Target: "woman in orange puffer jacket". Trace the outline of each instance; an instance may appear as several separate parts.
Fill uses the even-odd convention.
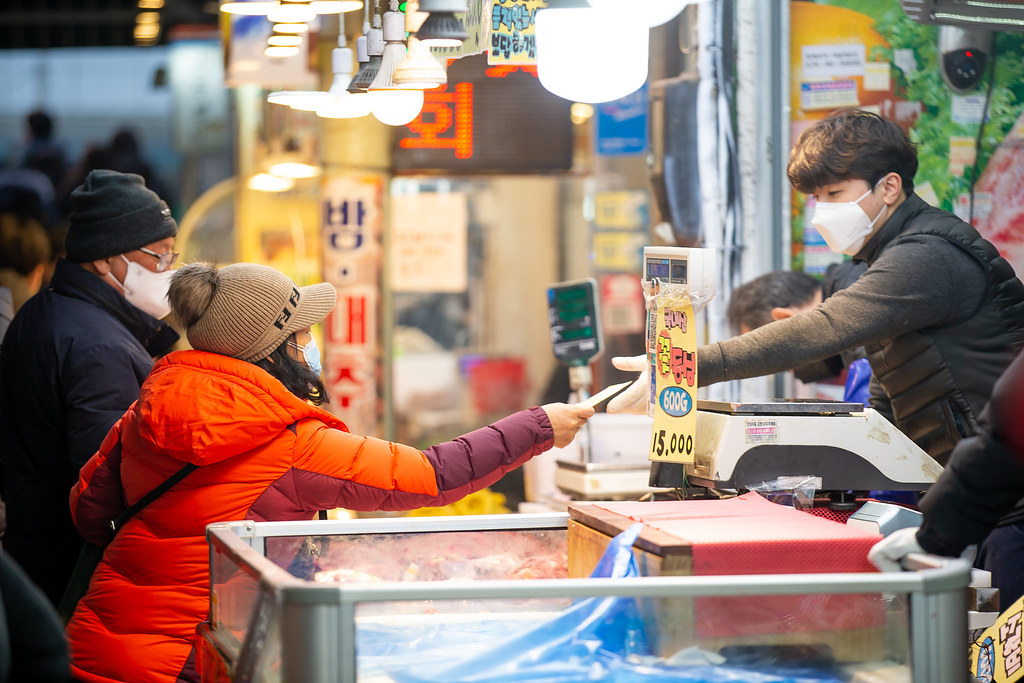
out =
[[[308,329],[326,317],[335,304],[335,289],[326,283],[301,288],[275,269],[255,264],[234,264],[219,270],[207,264],[191,264],[174,273],[168,297],[194,350],[173,352],[156,363],[137,400],[114,427],[84,469],[71,493],[72,516],[83,538],[99,545],[108,538],[110,521],[190,462],[198,467],[130,519],[110,542],[68,626],[74,677],[81,681],[198,681],[194,663],[195,628],[208,613],[208,547],[204,536],[207,523],[231,520],[310,520],[320,509],[403,510],[448,504],[499,479],[502,475],[549,448],[567,445],[594,410],[584,405],[551,404],[518,412],[493,424],[425,450],[350,433],[343,422],[317,405],[326,401],[317,352]]]

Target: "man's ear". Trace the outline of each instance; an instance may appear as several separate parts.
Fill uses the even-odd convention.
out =
[[[890,205],[898,201],[903,196],[902,177],[897,173],[891,172],[883,178],[882,183],[883,190],[882,197],[884,203]]]
[[[797,313],[792,308],[780,307],[776,307],[771,310],[770,314],[773,321],[783,320],[793,316]]]
[[[110,260],[105,258],[103,259],[98,259],[88,262],[92,267],[90,269],[100,276],[105,276],[111,272]]]

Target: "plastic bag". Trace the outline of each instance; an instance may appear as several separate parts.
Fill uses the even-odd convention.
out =
[[[820,489],[822,485],[822,478],[806,475],[797,476],[780,476],[772,481],[763,481],[757,484],[749,484],[745,488],[762,496],[772,502],[792,507],[798,510],[805,511],[813,507],[816,490]]]
[[[419,666],[412,670],[390,672],[397,683],[465,683],[486,681],[490,683],[511,683],[521,681],[583,681],[604,679],[611,663],[630,655],[650,655],[650,647],[637,603],[634,598],[605,597],[580,600],[555,618],[500,643],[495,647],[461,662],[432,668]],[[605,578],[637,577],[639,573],[632,551],[632,546],[643,526],[639,522],[612,539],[591,576]]]

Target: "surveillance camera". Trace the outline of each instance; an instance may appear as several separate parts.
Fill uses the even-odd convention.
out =
[[[989,30],[946,25],[941,25],[938,34],[938,51],[942,76],[947,85],[955,92],[964,93],[975,89],[982,78],[991,48],[992,34]]]

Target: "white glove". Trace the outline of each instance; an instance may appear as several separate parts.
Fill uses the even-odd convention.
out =
[[[640,372],[639,377],[628,387],[608,402],[605,412],[612,413],[646,414],[650,387],[650,367],[645,354],[631,357],[612,357],[612,365],[617,369],[629,372]]]
[[[900,562],[905,556],[911,553],[925,553],[915,536],[920,527],[909,527],[894,531],[876,544],[869,550],[868,558],[880,571],[901,571],[903,568]]]

